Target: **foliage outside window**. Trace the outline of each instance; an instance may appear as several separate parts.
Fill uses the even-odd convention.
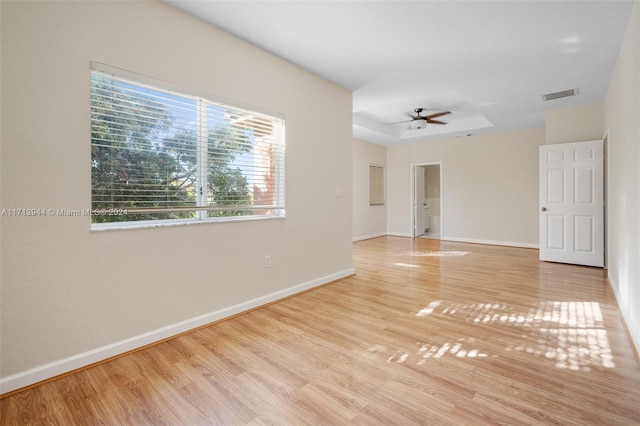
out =
[[[384,167],[373,165],[369,165],[369,205],[384,205],[385,201],[384,186]]]
[[[131,224],[187,222],[284,216],[284,120],[276,116],[166,89],[160,83],[156,86],[117,76],[94,67],[91,73],[91,143],[92,211],[106,214],[92,214],[93,228],[120,226],[112,222],[127,222]]]

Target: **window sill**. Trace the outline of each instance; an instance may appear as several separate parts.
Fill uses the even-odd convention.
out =
[[[253,216],[231,217],[219,218],[204,220],[191,219],[161,220],[130,222],[118,222],[91,224],[91,232],[99,232],[123,230],[151,228],[198,225],[207,224],[253,221],[286,219],[285,215],[280,216]]]

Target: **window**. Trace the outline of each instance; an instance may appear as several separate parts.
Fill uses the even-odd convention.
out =
[[[275,115],[215,101],[176,90],[167,83],[160,83],[123,71],[116,71],[104,65],[94,63],[91,75],[91,129],[92,229],[125,225],[141,226],[174,223],[284,216],[284,119]]]
[[[373,165],[369,165],[369,205],[384,205],[385,200],[384,193],[384,167]]]

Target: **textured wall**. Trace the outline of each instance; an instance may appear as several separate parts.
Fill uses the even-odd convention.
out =
[[[640,2],[636,2],[628,25],[605,101],[605,127],[607,131],[607,173],[608,177],[607,192],[607,261],[609,278],[619,303],[620,307],[637,349],[640,350],[640,161]]]
[[[604,126],[603,103],[594,103],[573,107],[551,110],[546,113],[546,144],[552,144],[578,142],[602,139],[604,132]]]
[[[538,149],[544,142],[544,128],[524,130],[392,146],[388,148],[388,229],[391,234],[411,235],[411,168],[413,164],[441,162],[441,221],[443,229],[443,238],[480,242],[491,242],[529,246],[536,246],[538,242]]]
[[[384,234],[386,233],[386,205],[380,206],[381,205],[369,206],[369,165],[373,165],[386,166],[386,147],[357,139],[354,139],[353,146],[353,183],[354,187],[353,198],[353,238],[355,239]]]
[[[286,219],[101,232],[90,232],[90,217],[2,217],[1,370],[1,377],[19,374],[42,365],[53,363],[167,326],[318,279],[351,270],[352,181],[351,93],[160,2],[66,2],[2,2],[2,131],[1,208],[81,209],[90,207],[90,138],[89,83],[90,61],[96,61],[211,94],[282,113],[286,119]],[[264,255],[271,255],[271,269],[263,268]],[[308,114],[308,105],[314,105],[314,116]]]

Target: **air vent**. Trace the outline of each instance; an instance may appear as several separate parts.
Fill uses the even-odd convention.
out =
[[[545,102],[557,99],[568,97],[575,96],[579,94],[579,90],[578,88],[574,88],[546,94],[542,95],[543,99]]]

